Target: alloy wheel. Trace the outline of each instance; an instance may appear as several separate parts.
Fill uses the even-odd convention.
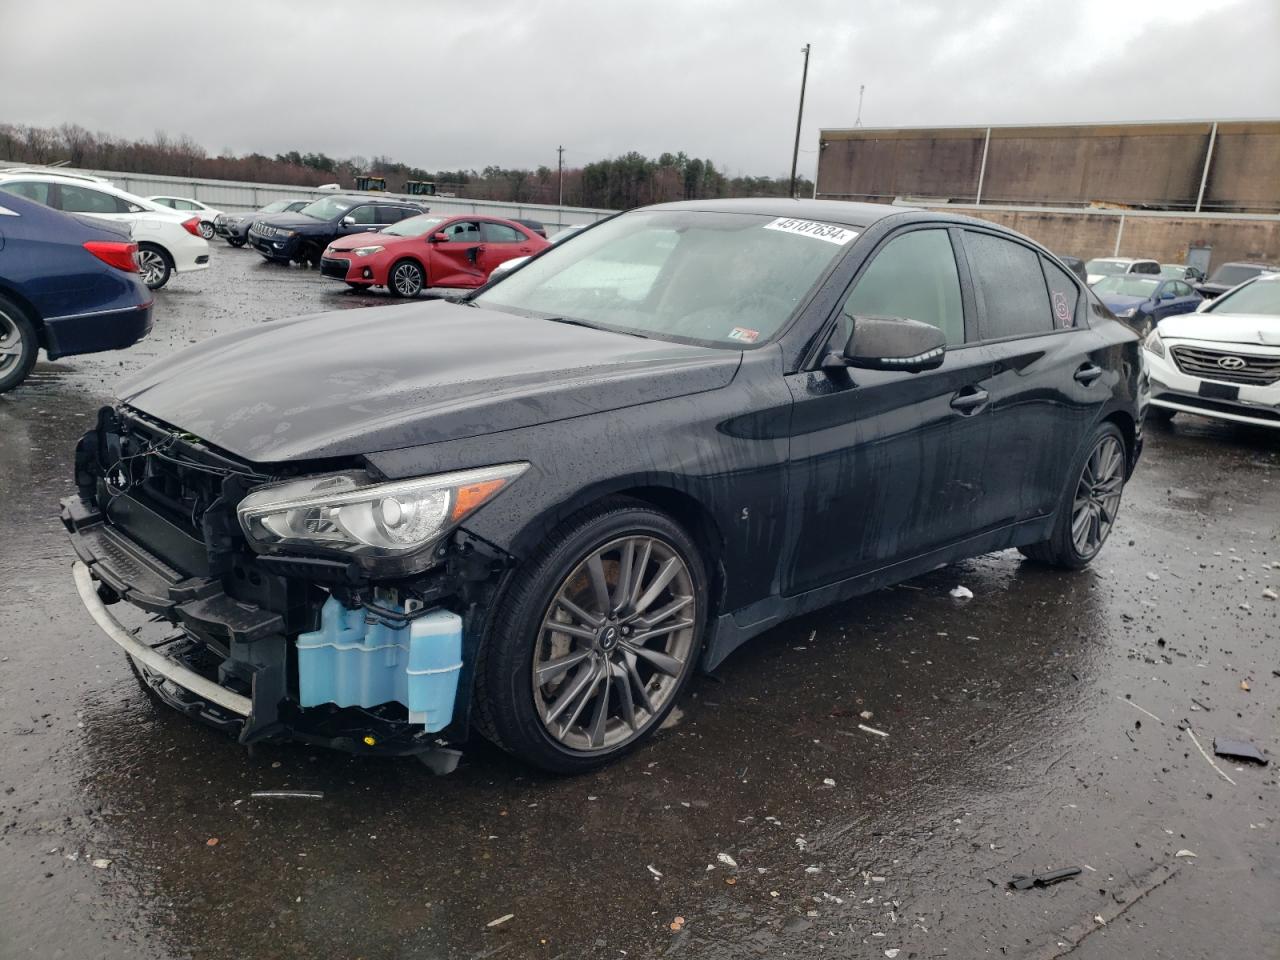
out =
[[[23,354],[23,344],[22,333],[19,326],[8,316],[0,311],[0,375],[4,374],[21,362]]]
[[[1085,464],[1075,495],[1072,514],[1071,535],[1074,548],[1081,558],[1089,559],[1099,551],[1113,527],[1118,511],[1124,483],[1125,457],[1120,441],[1116,437],[1107,435],[1103,437],[1094,448]]]
[[[215,234],[213,224],[203,221],[199,224],[198,230],[202,238],[209,240],[213,238]]]
[[[421,272],[416,265],[409,263],[401,263],[395,267],[392,277],[392,284],[399,295],[405,297],[414,297],[421,291],[423,282]]]
[[[166,265],[163,255],[156,250],[144,249],[139,251],[138,256],[139,272],[144,283],[149,287],[159,283],[165,277]]]
[[[671,701],[690,665],[699,613],[693,579],[686,561],[669,543],[651,535],[621,537],[598,548],[578,563],[558,587],[543,616],[533,660],[532,680],[536,710],[547,732],[563,746],[586,752],[612,750],[640,735]]]

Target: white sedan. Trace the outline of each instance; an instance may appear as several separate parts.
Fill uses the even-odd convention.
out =
[[[1216,299],[1208,301],[1195,313],[1165,318],[1149,335],[1144,344],[1151,389],[1148,417],[1167,421],[1180,412],[1266,427],[1280,428],[1280,274],[1264,274],[1237,286]]]
[[[200,234],[198,217],[185,211],[173,210],[118,189],[99,177],[13,169],[0,172],[0,189],[65,212],[129,224],[138,247],[139,270],[143,280],[153,290],[164,286],[172,274],[207,269],[210,259],[209,244]]]
[[[214,237],[214,223],[216,218],[224,212],[193,199],[168,196],[153,196],[146,199],[161,206],[181,212],[194,214],[200,218],[200,235],[208,241]]]

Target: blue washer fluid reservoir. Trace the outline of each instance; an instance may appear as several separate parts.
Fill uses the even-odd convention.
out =
[[[348,609],[332,595],[322,608],[320,629],[297,637],[300,706],[308,707],[331,703],[341,706],[373,707],[393,701],[403,704],[409,712],[409,723],[422,723],[428,733],[446,728],[452,718],[461,666],[461,617],[447,610],[434,609],[398,627],[367,620],[365,608]]]

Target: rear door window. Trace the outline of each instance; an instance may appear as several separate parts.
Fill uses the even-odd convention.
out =
[[[1133,272],[1143,274],[1159,274],[1160,270],[1159,265],[1154,262],[1140,262],[1134,266]]]
[[[1049,260],[1042,258],[1052,309],[1054,327],[1061,329],[1075,326],[1080,295],[1079,288],[1068,273]]]
[[[1034,250],[1019,243],[990,234],[965,230],[964,243],[978,301],[980,339],[987,340],[1043,334],[1054,330],[1053,313],[1039,255]]]
[[[481,239],[479,223],[470,221],[458,221],[451,224],[443,231],[447,236],[450,243],[479,243]]]
[[[63,184],[59,186],[60,198],[59,209],[66,212],[92,214],[113,214],[130,212],[130,205],[116,197],[99,191],[74,185]]]
[[[893,238],[881,249],[859,279],[844,305],[837,332],[842,348],[852,331],[853,319],[860,316],[911,319],[935,326],[944,333],[947,345],[952,346],[964,343],[964,318],[960,285],[952,243],[947,229],[921,229]]]
[[[517,243],[525,241],[525,237],[515,229],[507,225],[490,222],[481,222],[480,227],[483,240],[487,243]]]

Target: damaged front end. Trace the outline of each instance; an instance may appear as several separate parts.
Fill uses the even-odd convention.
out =
[[[461,521],[524,472],[522,463],[390,483],[362,462],[309,464],[303,469],[254,466],[127,408],[106,408],[76,448],[77,495],[63,500],[61,516],[79,558],[74,571],[80,595],[94,619],[131,656],[134,666],[156,695],[182,712],[234,734],[243,744],[290,738],[355,752],[419,755],[437,770],[450,768],[469,729],[471,675],[494,592],[511,559],[460,529]],[[108,607],[122,601],[150,616],[150,621],[128,629]]]

